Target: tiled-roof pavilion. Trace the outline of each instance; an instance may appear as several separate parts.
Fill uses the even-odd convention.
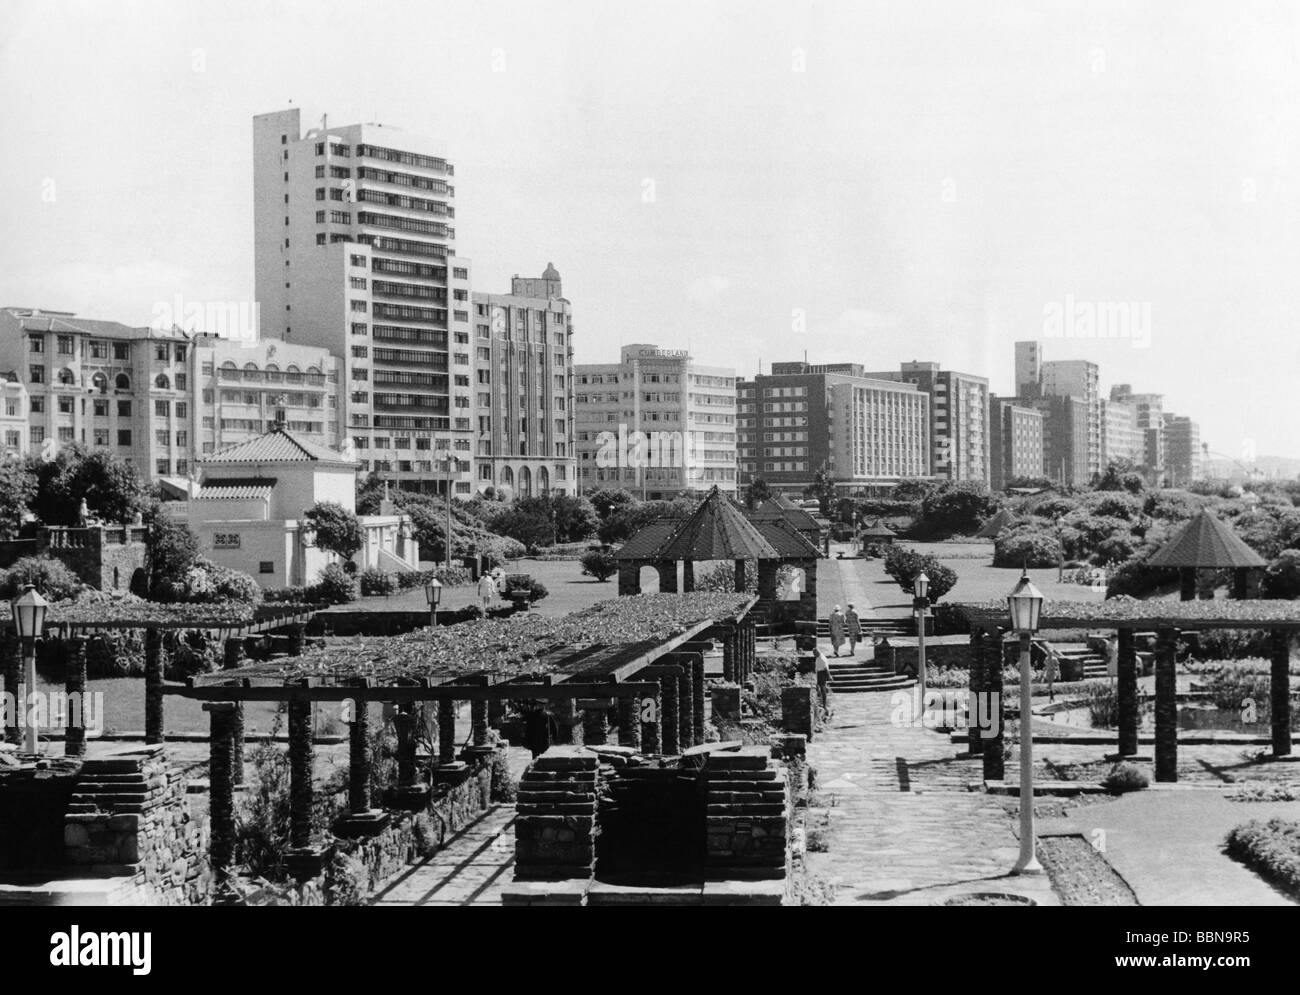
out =
[[[1187,523],[1163,546],[1149,558],[1148,563],[1151,567],[1175,568],[1180,571],[1181,600],[1194,600],[1196,593],[1196,572],[1200,569],[1231,569],[1233,573],[1233,596],[1241,600],[1247,596],[1250,569],[1264,568],[1267,563],[1228,526],[1206,509]]]

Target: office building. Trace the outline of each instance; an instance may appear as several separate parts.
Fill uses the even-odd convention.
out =
[[[1086,441],[1085,445],[1086,479],[1103,471],[1102,458],[1103,443],[1099,380],[1099,368],[1097,364],[1086,360],[1056,360],[1041,363],[1041,395],[1047,397],[1072,397],[1082,399],[1086,407]]]
[[[1042,478],[1046,475],[1044,427],[1045,413],[1014,398],[1009,399],[991,395],[989,400],[990,412],[990,488],[996,491],[1004,490],[1015,479]]]
[[[574,448],[572,353],[572,319],[569,301],[563,297],[560,274],[550,263],[540,278],[513,277],[510,294],[472,294],[475,316],[473,407],[475,422],[475,482],[480,491],[490,486],[520,496],[549,493],[577,494],[579,483]]]
[[[1164,472],[1166,465],[1165,426],[1163,408],[1163,395],[1151,393],[1133,393],[1129,384],[1119,384],[1112,387],[1109,398],[1132,405],[1135,413],[1135,424],[1142,436],[1143,444],[1141,461],[1157,478]]]
[[[1137,406],[1131,402],[1108,399],[1101,399],[1103,430],[1102,466],[1106,467],[1113,463],[1141,466],[1144,462],[1145,445],[1144,434],[1137,424]]]
[[[580,487],[584,491],[605,487],[624,487],[647,499],[669,499],[684,490],[704,491],[716,485],[725,493],[735,494],[737,438],[736,377],[734,369],[697,364],[685,350],[666,350],[651,344],[633,344],[622,347],[618,364],[580,364],[573,369],[575,443]]]
[[[869,378],[900,381],[911,384],[930,396],[930,473],[939,480],[990,482],[988,378],[942,369],[937,362],[903,362],[899,371],[871,372],[866,374]]]
[[[845,494],[890,487],[903,479],[930,475],[929,395],[914,385],[869,377],[860,363],[818,364],[790,362],[773,364],[770,373],[739,384],[738,437],[741,486],[760,478],[777,490],[796,492],[809,485],[822,466]]]

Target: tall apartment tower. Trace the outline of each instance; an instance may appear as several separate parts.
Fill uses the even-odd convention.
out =
[[[1166,465],[1169,485],[1183,488],[1201,476],[1203,458],[1198,424],[1188,417],[1166,412],[1163,416],[1164,433],[1166,440]]]
[[[510,294],[473,293],[475,327],[474,358],[476,484],[479,489],[505,487],[518,496],[579,493],[574,446],[572,355],[572,321],[569,301],[562,296],[560,273],[549,263],[541,278],[513,278]]]
[[[860,363],[819,364],[789,362],[772,364],[771,373],[739,383],[737,427],[741,484],[748,485],[758,476],[775,488],[798,491],[812,482],[815,474],[824,465],[835,482],[846,494],[886,491],[903,478],[929,476],[929,396],[914,385],[866,376]]]
[[[1166,442],[1163,406],[1163,395],[1151,393],[1136,394],[1127,383],[1113,386],[1109,396],[1112,401],[1120,401],[1132,406],[1135,413],[1135,425],[1142,438],[1142,453],[1141,462],[1158,476],[1166,467]]]
[[[989,394],[987,378],[940,368],[938,362],[903,362],[899,371],[866,373],[869,378],[893,380],[912,384],[930,396],[931,474],[940,480],[990,482],[989,445]]]
[[[585,364],[574,367],[575,444],[581,490],[622,486],[647,499],[669,499],[682,490],[704,491],[716,485],[723,493],[736,494],[736,375],[734,369],[696,364],[686,351],[661,349],[653,344],[630,344],[623,347],[617,364]]]
[[[1016,341],[1014,348],[1014,371],[1017,396],[1023,398],[1035,398],[1041,396],[1041,347],[1039,341]]]
[[[344,448],[353,447],[362,469],[378,471],[405,489],[444,492],[454,479],[454,493],[469,495],[476,477],[472,454],[478,434],[471,410],[474,368],[471,343],[470,262],[455,253],[454,166],[424,143],[386,125],[360,124],[302,130],[298,108],[259,115],[253,118],[255,261],[255,284],[263,335],[292,343],[320,346],[342,360]]]
[[[1041,390],[1043,396],[1056,397],[1072,397],[1082,399],[1086,406],[1086,446],[1085,459],[1086,471],[1084,483],[1093,475],[1102,472],[1103,432],[1098,364],[1085,360],[1056,360],[1041,363]]]
[[[1000,398],[990,394],[990,488],[996,491],[1004,490],[1013,481],[1020,478],[1040,478],[1045,476],[1045,413],[1017,399]]]

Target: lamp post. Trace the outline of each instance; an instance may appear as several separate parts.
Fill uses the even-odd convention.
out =
[[[430,626],[437,626],[437,610],[440,600],[442,588],[442,583],[435,577],[431,577],[429,582],[425,587],[426,598],[430,608]]]
[[[926,684],[926,641],[925,622],[928,603],[928,590],[930,579],[923,571],[915,577],[913,607],[916,620],[918,640],[918,659],[917,672],[919,693],[918,712],[923,726],[924,719]]]
[[[24,753],[34,755],[38,752],[37,732],[33,711],[30,706],[36,692],[35,641],[42,635],[48,603],[36,590],[33,585],[28,584],[20,595],[11,602],[11,610],[15,627],[21,643],[24,660],[24,680],[25,684],[24,707]]]
[[[1020,845],[1020,855],[1012,874],[1042,874],[1043,869],[1036,856],[1033,804],[1032,735],[1031,700],[1031,667],[1030,650],[1033,633],[1037,630],[1044,596],[1030,581],[1026,571],[1022,571],[1022,577],[1007,599],[1011,626],[1018,634],[1020,653]]]
[[[449,451],[447,458],[446,512],[445,559],[445,565],[450,571],[452,556],[452,494],[459,461],[455,454]]]

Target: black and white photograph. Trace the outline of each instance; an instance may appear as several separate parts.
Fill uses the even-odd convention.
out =
[[[580,908],[867,907],[879,946],[1001,955],[1106,978],[1137,967],[1237,973],[1287,955],[1270,909],[1300,904],[1300,294],[1300,6],[1268,0],[663,0],[3,0],[0,15],[0,671],[0,904],[32,928],[31,963],[165,978],[160,957],[198,929],[252,938],[247,912],[168,914],[183,908]],[[926,910],[964,906],[1112,909],[1106,913],[1037,913],[1031,935]],[[428,932],[429,919],[347,911],[347,930]]]

